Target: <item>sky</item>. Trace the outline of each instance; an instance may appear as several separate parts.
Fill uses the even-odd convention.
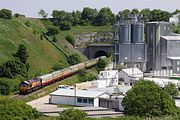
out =
[[[100,9],[104,7],[108,7],[111,8],[112,12],[116,14],[120,11],[127,8],[127,9],[131,9],[136,8],[140,10],[144,8],[157,9],[166,10],[171,12],[177,10],[175,9],[180,9],[180,0],[0,0],[0,9],[7,8],[5,9],[9,9],[13,11],[13,13],[19,13],[24,15],[28,17],[38,17],[38,11],[41,9],[45,10],[50,16],[53,10],[62,10],[69,11],[78,10],[82,11],[84,7],[89,7],[93,8]]]

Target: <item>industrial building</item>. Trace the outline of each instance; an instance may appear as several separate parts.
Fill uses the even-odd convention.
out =
[[[106,92],[92,91],[82,90],[70,89],[66,89],[62,88],[60,89],[59,89],[52,93],[50,93],[50,96],[49,103],[54,104],[62,104],[78,106],[90,106],[99,107],[99,98],[109,98],[109,96]]]
[[[171,35],[172,31],[172,27],[171,23],[167,22],[149,22],[146,24],[145,31],[146,36],[145,36],[147,44],[147,70],[148,72],[152,70],[159,70],[161,69],[160,62],[161,57],[160,52],[161,51],[160,44],[160,40],[161,36],[167,36]]]
[[[130,17],[129,15],[129,20],[126,21],[121,17],[118,23],[114,25],[114,29],[115,47],[115,54],[114,52],[115,58],[115,63],[118,64],[122,64],[126,67],[136,67],[144,71],[146,70],[146,46],[144,40],[144,25],[143,21],[141,21],[137,15],[131,15]]]
[[[162,69],[171,70],[172,70],[173,74],[180,74],[180,36],[161,36],[160,43],[161,49],[160,54],[161,52],[160,57],[161,59],[159,67],[160,65]]]
[[[119,71],[119,83],[122,84],[131,85],[139,80],[143,78],[143,72],[137,68],[127,68],[125,69],[121,69],[123,70]]]
[[[148,22],[146,25],[145,30],[147,46],[147,70],[148,72],[153,71],[153,75],[156,76],[167,76],[165,77],[172,76],[179,76],[180,74],[180,64],[179,66],[180,58],[180,35],[176,34],[176,35],[172,33],[172,24],[168,22]]]

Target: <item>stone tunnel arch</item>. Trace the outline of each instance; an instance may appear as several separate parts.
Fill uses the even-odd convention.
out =
[[[96,52],[94,57],[96,58],[102,56],[107,56],[107,52],[103,50],[100,50]]]

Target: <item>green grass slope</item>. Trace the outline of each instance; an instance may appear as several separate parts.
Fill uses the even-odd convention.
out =
[[[24,44],[27,48],[29,56],[29,62],[31,67],[30,70],[30,75],[33,75],[39,73],[46,73],[50,71],[51,71],[52,66],[59,63],[59,59],[60,60],[65,63],[66,63],[66,60],[64,55],[59,51],[50,43],[44,39],[45,40],[40,40],[40,34],[36,33],[36,35],[31,28],[29,28],[23,24],[24,23],[19,21],[19,20],[12,19],[14,20],[0,20],[0,56],[1,54],[0,60],[0,64],[8,60],[9,60],[13,59],[12,54],[16,52],[19,43],[20,44]]]
[[[40,39],[41,31],[47,31],[47,28],[53,24],[48,20],[43,20],[30,18],[20,17],[18,18],[13,18],[12,20],[8,20],[0,19],[0,65],[8,60],[10,60],[14,59],[12,55],[12,54],[16,52],[18,45],[19,44],[23,44],[27,47],[28,55],[29,53],[29,58],[28,62],[30,63],[30,67],[29,76],[30,78],[34,76],[34,75],[47,73],[51,71],[53,66],[58,64],[60,62],[66,64],[67,64],[66,58],[62,52],[60,51],[44,38],[43,39],[43,40]],[[57,40],[57,45],[61,47],[68,55],[75,53],[78,53],[81,57],[82,62],[88,60],[85,56],[80,53],[70,44],[65,40],[65,36],[68,34],[75,36],[79,34],[85,34],[90,32],[111,31],[111,26],[98,27],[88,26],[75,26],[77,27],[73,27],[71,30],[65,31],[60,31],[58,35],[56,35]]]

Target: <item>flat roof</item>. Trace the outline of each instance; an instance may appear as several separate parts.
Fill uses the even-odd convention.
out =
[[[163,38],[167,40],[180,40],[180,35],[178,36],[160,36]]]
[[[76,89],[76,96],[75,94],[75,90],[73,89],[66,89],[60,88],[62,89],[59,89],[51,93],[50,94],[50,95],[61,96],[66,96],[75,97],[73,96],[79,97],[83,97],[94,98],[98,97],[103,94],[108,94],[106,92],[102,91],[94,91],[80,90]]]
[[[169,59],[176,60],[180,60],[180,57],[168,57]]]
[[[127,69],[122,69],[122,71],[126,73],[128,75],[132,75],[133,74],[134,75],[139,74],[143,74],[143,72],[137,68],[125,68]]]
[[[170,22],[160,21],[154,21],[152,22],[147,22],[147,24],[152,24],[153,23],[157,24],[160,23],[164,23],[168,24]]]
[[[87,90],[92,91],[99,91],[106,92],[110,94],[117,93],[118,92],[117,89],[118,86],[119,92],[125,93],[124,94],[133,87],[129,85],[119,85],[117,86],[108,87],[102,88],[91,88]]]

